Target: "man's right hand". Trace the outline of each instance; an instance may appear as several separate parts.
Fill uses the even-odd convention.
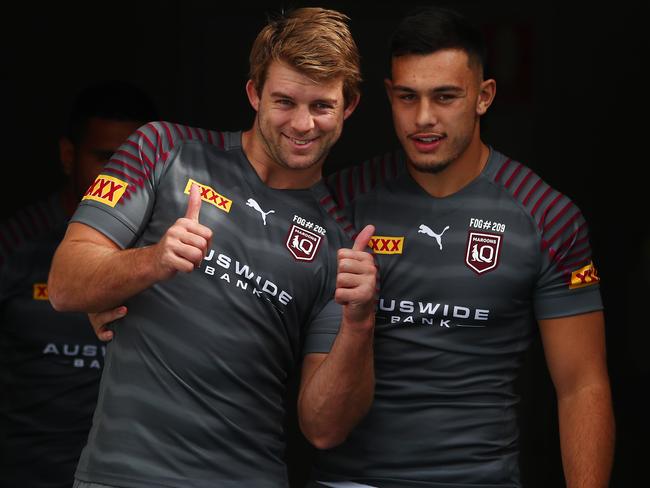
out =
[[[89,313],[88,317],[96,335],[101,341],[106,342],[112,340],[114,334],[113,331],[107,328],[110,323],[123,317],[127,314],[127,306],[121,306],[110,310],[94,313]]]
[[[201,200],[199,187],[193,183],[190,190],[189,199],[186,213],[184,217],[178,219],[166,232],[160,241],[154,247],[155,261],[162,271],[161,279],[167,279],[172,277],[179,271],[188,273],[199,267],[211,244],[212,230],[198,222],[201,205]]]

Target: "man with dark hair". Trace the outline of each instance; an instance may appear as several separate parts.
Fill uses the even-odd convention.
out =
[[[42,201],[37,201],[18,212],[0,226],[0,487],[28,486],[33,488],[70,487],[73,482],[73,473],[91,424],[106,347],[96,339],[85,314],[56,312],[48,301],[47,276],[54,251],[63,237],[68,220],[84,194],[109,157],[137,127],[158,117],[151,101],[140,89],[126,82],[112,81],[89,85],[77,95],[72,105],[66,135],[60,139],[60,160],[67,178],[65,186]]]
[[[381,280],[375,332],[376,393],[372,408],[341,446],[318,452],[313,485],[332,487],[430,488],[521,487],[518,462],[515,379],[524,353],[539,330],[557,395],[561,449],[566,482],[569,487],[606,487],[612,465],[614,426],[605,350],[604,322],[598,277],[592,260],[587,224],[576,204],[522,164],[507,157],[480,140],[480,121],[495,98],[496,81],[483,76],[485,46],[479,33],[458,12],[425,7],[402,19],[391,40],[391,78],[384,81],[401,150],[333,175],[329,181],[340,205],[346,206],[357,229],[370,222],[377,227],[371,242],[379,265]]]
[[[372,348],[376,271],[371,254],[365,251],[373,226],[363,230],[353,243],[336,220],[336,208],[321,178],[322,165],[358,102],[360,74],[358,50],[348,28],[346,15],[330,10],[305,7],[270,22],[261,30],[251,50],[251,73],[245,89],[256,116],[247,131],[217,132],[160,121],[140,127],[111,159],[82,200],[54,257],[50,275],[51,300],[57,309],[99,311],[124,303],[129,312],[113,330],[93,425],[76,472],[75,486],[277,488],[287,485],[284,423],[287,382],[297,365],[303,364],[298,408],[302,430],[313,444],[325,448],[338,444],[369,407],[373,391]]]

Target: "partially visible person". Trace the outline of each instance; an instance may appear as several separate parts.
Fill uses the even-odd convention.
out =
[[[480,33],[457,12],[431,7],[418,10],[401,21],[391,40],[391,77],[385,83],[401,150],[331,176],[330,182],[340,204],[347,205],[357,229],[371,222],[377,229],[371,241],[379,265],[381,280],[375,332],[376,389],[372,408],[341,446],[318,452],[313,486],[402,488],[409,487],[450,488],[520,487],[515,381],[524,353],[537,333],[541,334],[547,364],[556,390],[562,460],[567,488],[606,488],[613,460],[614,424],[606,357],[604,322],[598,276],[592,259],[587,223],[577,206],[528,168],[481,141],[480,122],[496,95],[496,80],[484,77],[484,45]]]
[[[159,121],[140,127],[111,159],[80,204],[53,261],[49,281],[52,302],[57,309],[98,312],[124,303],[129,313],[113,328],[91,433],[75,473],[76,487],[234,487],[279,488],[287,485],[284,420],[288,378],[302,364],[302,378],[298,404],[301,428],[309,440],[321,448],[339,444],[370,406],[374,383],[372,356],[376,269],[367,245],[374,227],[363,229],[353,242],[336,219],[336,207],[321,178],[322,165],[359,100],[359,54],[343,14],[330,10],[306,7],[272,20],[259,32],[250,54],[250,77],[245,89],[256,116],[246,131],[218,132]]]
[[[0,487],[69,488],[73,482],[73,473],[90,428],[92,415],[96,403],[99,381],[104,362],[105,346],[95,337],[85,314],[56,312],[48,300],[47,278],[54,251],[62,239],[69,219],[80,200],[108,159],[136,128],[158,116],[153,103],[143,91],[127,82],[109,81],[89,85],[76,96],[71,109],[66,133],[60,140],[60,160],[67,179],[64,186],[42,200],[34,202],[0,225]]]

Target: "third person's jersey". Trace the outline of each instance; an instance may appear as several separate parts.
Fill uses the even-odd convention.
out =
[[[347,202],[357,229],[373,223],[377,230],[371,241],[381,273],[381,290],[377,309],[375,343],[376,393],[371,410],[340,447],[319,452],[315,480],[349,480],[380,487],[519,487],[515,379],[524,353],[537,330],[536,321],[594,311],[602,308],[597,275],[592,262],[587,227],[581,212],[568,198],[550,187],[528,168],[493,150],[481,175],[457,193],[442,199],[430,196],[412,178],[406,168],[403,153],[374,160],[331,177],[329,181],[340,202]]]
[[[73,474],[81,451],[86,441],[95,405],[104,358],[105,347],[96,337],[86,314],[56,312],[48,300],[47,278],[53,255],[65,232],[67,220],[62,204],[61,194],[55,192],[46,199],[34,202],[0,225],[0,488],[27,486],[34,488],[69,488],[73,482]]]

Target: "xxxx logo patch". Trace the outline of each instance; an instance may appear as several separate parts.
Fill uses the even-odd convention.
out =
[[[381,236],[377,235],[371,237],[368,244],[375,254],[402,254],[404,245],[404,236]]]
[[[196,184],[200,188],[201,194],[201,200],[216,207],[221,210],[229,213],[233,202],[228,198],[220,194],[210,187],[189,178],[184,191],[184,193],[189,195],[192,184]]]
[[[589,264],[571,273],[571,280],[569,286],[570,289],[580,288],[598,283],[600,279],[597,274],[596,268],[594,266],[592,261]]]
[[[48,300],[49,298],[48,292],[47,283],[33,283],[33,300]]]
[[[94,200],[112,207],[114,207],[120,199],[128,187],[128,183],[111,176],[100,174],[88,189],[82,199],[83,200]]]

